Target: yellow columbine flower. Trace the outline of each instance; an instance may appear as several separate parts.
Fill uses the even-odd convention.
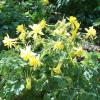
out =
[[[83,47],[78,47],[80,48],[75,48],[76,51],[75,51],[74,55],[78,57],[79,57],[83,56],[84,52],[85,51],[81,48]]]
[[[68,18],[69,22],[68,21],[68,25],[72,25],[72,28],[75,29],[79,29],[80,25],[80,23],[78,22],[76,17],[70,16],[70,18]]]
[[[16,43],[17,39],[11,39],[7,33],[7,36],[5,36],[3,42],[5,47],[6,45],[8,48],[12,48],[12,46],[15,47],[17,43],[17,41]]]
[[[42,30],[41,29],[39,25],[37,24],[32,24],[34,25],[29,25],[29,26],[32,30],[33,32],[37,34],[38,33]]]
[[[62,62],[59,62],[57,66],[54,68],[53,69],[54,73],[57,75],[61,74],[61,70]]]
[[[60,50],[64,48],[64,46],[62,42],[60,41],[56,41],[58,42],[55,42],[53,47],[55,51],[55,49],[60,49]]]
[[[31,88],[31,79],[32,78],[28,77],[26,79],[26,89],[30,90]]]
[[[38,35],[44,35],[42,32],[42,27],[38,24],[32,24],[34,25],[29,25],[29,27],[33,30],[29,33],[29,37],[33,35],[33,38],[36,39]]]
[[[87,31],[86,38],[86,39],[89,38],[94,39],[92,38],[96,36],[96,30],[92,27],[94,26],[90,27],[89,28],[89,29],[86,28],[85,30]]]
[[[72,16],[71,15],[69,19],[68,17],[69,22],[72,24],[77,20],[77,18]]]
[[[43,5],[48,5],[49,4],[49,0],[42,0]]]
[[[20,49],[21,53],[20,54],[21,58],[23,58],[23,60],[28,61],[26,60],[30,60],[29,59],[32,55],[31,46],[26,46],[26,47],[25,51],[24,49]]]
[[[18,25],[16,29],[18,31],[16,32],[21,32],[21,33],[25,32],[25,29],[23,23],[22,25]]]
[[[34,56],[36,55],[32,56],[31,56],[29,60],[29,65],[33,67],[34,68],[38,67],[38,65],[39,67],[41,63],[39,57],[40,56]]]

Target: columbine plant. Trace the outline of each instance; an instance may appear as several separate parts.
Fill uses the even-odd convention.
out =
[[[81,89],[85,81],[88,85],[91,83],[92,84],[89,80],[85,79],[84,75],[85,70],[83,70],[93,66],[87,64],[90,62],[85,62],[92,58],[89,58],[89,53],[85,50],[83,48],[82,42],[87,40],[91,38],[93,40],[96,36],[96,30],[92,27],[91,26],[88,30],[87,28],[85,29],[87,33],[83,36],[78,32],[80,25],[76,17],[70,16],[70,17],[61,21],[59,21],[54,25],[48,25],[45,20],[40,21],[38,24],[29,25],[28,29],[24,27],[24,24],[17,26],[16,30],[19,34],[19,37],[16,39],[10,39],[8,35],[4,37],[3,44],[9,48],[13,48],[18,54],[21,59],[25,64],[26,65],[20,69],[25,71],[21,74],[23,75],[24,85],[26,88],[26,90],[31,90],[36,92],[34,93],[43,93],[44,96],[48,94],[54,98],[57,98],[57,96],[60,92],[60,91],[64,92],[69,96],[73,95],[73,91],[79,91],[76,89]],[[48,3],[48,0],[44,0],[44,2]],[[80,84],[81,79],[82,80],[84,81],[84,82]],[[16,49],[17,45],[19,47]],[[77,71],[79,72],[77,74],[76,70]],[[25,75],[23,73],[27,74],[28,75]],[[39,84],[39,88],[37,87]]]

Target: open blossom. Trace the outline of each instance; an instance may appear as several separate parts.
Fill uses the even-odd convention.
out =
[[[89,29],[86,28],[85,30],[87,31],[86,35],[86,39],[89,38],[94,39],[92,38],[96,36],[96,30],[92,27],[94,26],[90,27],[89,28]]]
[[[68,19],[71,24],[76,23],[74,22],[78,19],[76,17],[72,16],[71,15]]]
[[[64,46],[62,42],[60,41],[56,41],[58,42],[55,42],[53,47],[55,51],[55,49],[60,49],[60,50],[64,48]]]
[[[29,27],[33,30],[29,32],[29,36],[30,38],[33,34],[33,38],[35,39],[39,36],[37,35],[44,35],[42,31],[43,27],[44,29],[46,25],[46,21],[45,20],[41,20],[43,21],[39,21],[41,22],[38,24],[29,25]]]
[[[32,78],[28,77],[26,79],[26,89],[30,90],[32,86],[31,85],[31,79]]]
[[[15,47],[17,43],[17,39],[14,39],[10,38],[8,34],[7,35],[6,37],[5,35],[3,42],[5,47],[6,46],[9,48]]]
[[[34,55],[30,57],[29,61],[29,65],[33,67],[34,69],[40,66],[41,63],[40,60],[39,56]]]
[[[20,54],[21,58],[23,58],[23,60],[27,61],[27,59],[28,61],[32,54],[31,47],[32,46],[26,46],[26,49],[20,49],[21,53]]]
[[[71,25],[76,28],[79,28],[80,26],[79,22],[78,22],[76,17],[72,16],[68,17],[70,18],[66,18],[69,20],[68,25]]]
[[[29,25],[29,26],[32,30],[34,34],[40,33],[41,31],[41,27],[37,24],[32,24],[34,25]]]
[[[16,32],[21,32],[21,33],[25,32],[25,29],[23,23],[22,25],[18,25],[16,29],[18,31]]]
[[[32,24],[34,25],[29,25],[29,27],[33,30],[29,32],[29,36],[30,38],[33,34],[33,38],[35,39],[39,36],[37,35],[44,35],[42,31],[42,28],[37,24]]]

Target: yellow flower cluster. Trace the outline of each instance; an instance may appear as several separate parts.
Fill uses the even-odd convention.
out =
[[[17,43],[18,43],[17,41],[21,40],[21,42],[25,41],[26,43],[21,44],[23,45],[17,45],[19,46],[20,50],[20,56],[23,60],[27,62],[27,66],[28,65],[32,67],[28,67],[35,70],[39,68],[40,67],[42,63],[41,64],[40,56],[41,54],[41,59],[42,58],[47,57],[52,60],[51,56],[52,57],[54,57],[53,62],[53,63],[57,62],[58,59],[55,59],[58,57],[55,57],[57,53],[58,55],[58,52],[61,60],[64,59],[64,62],[67,58],[69,60],[66,60],[71,62],[69,63],[76,64],[78,59],[78,58],[82,58],[86,54],[85,50],[83,50],[83,49],[76,41],[72,41],[72,39],[76,37],[78,32],[78,30],[80,26],[79,22],[78,22],[76,17],[71,16],[67,19],[69,20],[68,24],[64,18],[62,21],[58,21],[54,26],[53,28],[50,27],[49,26],[47,31],[44,31],[44,32],[48,32],[52,34],[54,36],[47,36],[47,38],[42,38],[41,34],[42,35],[44,35],[42,31],[45,27],[46,30],[47,26],[46,28],[47,25],[45,20],[40,21],[38,24],[29,25],[29,26],[31,29],[31,31],[26,30],[23,24],[22,25],[18,25],[16,29],[19,34],[19,36],[17,39],[13,39],[8,36],[10,35],[5,36],[3,41],[4,45],[8,47],[9,48],[16,47]],[[63,62],[61,61],[59,61],[55,67],[51,68],[51,73],[52,71],[53,75],[61,75],[63,72],[62,68]],[[90,38],[93,39],[96,35],[96,31],[93,27],[89,27],[89,29],[86,28],[85,30],[87,31],[85,39],[86,37],[86,39]],[[26,89],[30,90],[32,87],[32,82],[31,77],[26,77],[25,81],[26,83]],[[40,44],[42,44],[42,46],[38,52],[39,53],[40,53],[40,55],[38,54],[37,54],[32,51],[36,51],[38,49],[38,45],[40,48]],[[44,66],[48,66],[48,62],[46,63],[44,62]],[[24,49],[20,48],[22,46],[24,46]],[[34,40],[33,40],[29,37],[33,37]],[[33,46],[32,50],[31,51],[31,45]],[[46,59],[42,61],[44,61],[48,60],[49,59]],[[75,48],[75,47],[79,45],[79,47]],[[27,44],[30,45],[30,46],[26,46]],[[69,38],[68,35],[68,31],[69,33]],[[54,27],[54,30],[50,30],[53,29]],[[26,41],[24,40],[27,39]],[[66,64],[65,62],[64,64]],[[52,29],[49,29],[50,28]],[[54,44],[51,44],[52,43]],[[49,57],[50,55],[50,58]]]
[[[61,20],[63,21],[58,21],[55,26],[56,29],[52,32],[54,36],[56,34],[63,36],[65,35],[69,36],[69,33],[66,31],[70,30],[71,27],[71,31],[70,32],[72,36],[72,38],[75,38],[77,35],[78,30],[80,26],[80,23],[78,22],[76,17],[70,16],[71,17],[67,18],[69,22],[67,24],[65,19]],[[69,29],[68,30],[68,28],[69,28]]]
[[[21,53],[20,54],[21,58],[23,58],[23,60],[27,61],[27,59],[28,61],[32,54],[31,47],[32,46],[26,46],[26,47],[25,51],[24,49],[20,49]]]
[[[8,47],[9,48],[15,47],[18,42],[17,41],[17,40],[21,40],[23,44],[24,42],[25,44],[25,38],[28,37],[29,36],[29,38],[32,34],[35,40],[36,39],[38,38],[41,39],[37,36],[40,35],[38,36],[43,35],[44,35],[42,31],[42,29],[46,27],[46,25],[47,25],[45,20],[40,21],[38,24],[34,24],[33,26],[30,25],[29,27],[33,30],[28,33],[30,34],[26,34],[26,32],[25,28],[23,24],[17,26],[16,30],[19,34],[20,33],[19,37],[15,39],[11,39],[7,33],[7,36],[5,36],[3,41],[4,45]],[[26,58],[25,57],[25,59],[26,59]],[[27,35],[28,35],[28,36],[27,36]]]
[[[34,69],[38,67],[38,65],[39,67],[41,63],[38,55],[37,57],[36,54],[31,51],[31,46],[26,46],[26,47],[25,51],[24,49],[20,49],[21,53],[20,54],[21,58],[26,61],[29,61],[28,63],[30,63],[28,64],[34,68]]]
[[[14,39],[10,38],[8,34],[7,35],[6,37],[5,35],[3,42],[5,47],[6,46],[9,48],[15,47],[17,43],[17,39]]]

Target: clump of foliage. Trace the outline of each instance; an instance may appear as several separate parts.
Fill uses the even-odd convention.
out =
[[[25,100],[52,100],[50,99],[57,100],[64,100],[66,97],[66,100],[80,99],[83,100],[89,99],[94,100],[100,99],[99,91],[100,87],[99,81],[99,68],[100,64],[99,61],[100,57],[100,53],[96,52],[88,52],[88,51],[84,49],[84,44],[86,45],[88,43],[93,41],[96,37],[96,30],[92,27],[86,28],[84,34],[81,34],[81,32],[79,32],[80,24],[77,19],[76,17],[70,16],[70,17],[61,21],[59,21],[54,25],[48,25],[44,19],[37,24],[29,25],[28,29],[22,24],[17,26],[16,30],[19,35],[17,38],[12,38],[8,36],[10,35],[5,36],[3,42],[5,46],[9,48],[9,50],[7,51],[2,51],[2,53],[0,53],[0,81],[1,79],[0,86],[0,95],[1,99],[14,100],[12,99]]]

